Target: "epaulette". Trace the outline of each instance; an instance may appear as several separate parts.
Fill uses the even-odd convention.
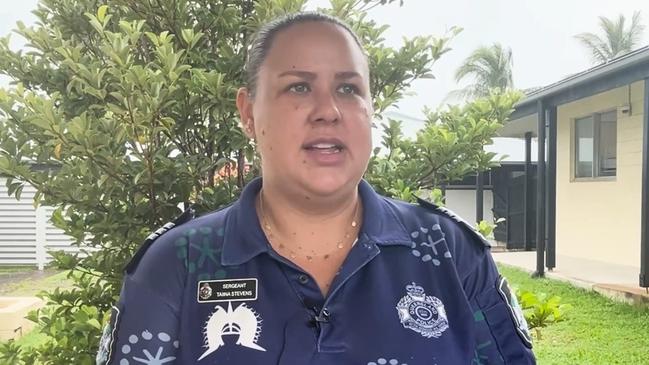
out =
[[[124,270],[128,274],[132,273],[145,253],[151,246],[155,240],[173,228],[183,224],[195,218],[195,211],[191,205],[190,208],[186,209],[183,213],[172,221],[167,223],[152,233],[147,237],[133,257],[126,266]]]
[[[459,224],[469,232],[475,238],[486,246],[491,248],[491,244],[476,228],[449,209],[444,207],[442,207],[418,197],[416,197],[418,204],[423,207],[427,209],[441,214],[450,218]]]

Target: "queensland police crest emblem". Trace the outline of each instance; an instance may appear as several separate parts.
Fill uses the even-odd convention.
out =
[[[423,288],[414,283],[406,286],[407,294],[398,303],[396,307],[401,321],[404,327],[412,330],[428,338],[439,338],[445,330],[449,328],[446,312],[443,303],[436,297],[426,295]]]
[[[209,299],[212,295],[212,291],[211,286],[207,283],[206,282],[201,284],[199,291],[199,297],[204,300]]]

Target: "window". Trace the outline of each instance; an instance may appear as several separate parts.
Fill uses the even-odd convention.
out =
[[[574,163],[575,169],[575,178],[588,178],[616,176],[617,117],[617,111],[611,111],[609,112],[596,114],[575,120],[575,138],[574,142],[575,150],[575,159]]]

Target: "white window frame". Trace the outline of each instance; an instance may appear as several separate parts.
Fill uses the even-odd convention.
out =
[[[618,163],[617,159],[618,155],[617,150],[618,133],[617,128],[619,120],[617,114],[617,109],[609,109],[603,111],[581,116],[572,120],[571,127],[572,132],[571,135],[571,173],[572,181],[606,181],[615,180],[617,176],[617,171]],[[612,175],[600,175],[600,154],[601,132],[601,115],[606,113],[615,112],[616,118],[615,120],[616,130],[615,146],[616,150],[616,158],[615,173]],[[577,177],[577,143],[577,121],[589,117],[593,117],[593,153],[592,176],[582,177]]]

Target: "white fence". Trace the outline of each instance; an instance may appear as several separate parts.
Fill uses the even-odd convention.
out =
[[[79,249],[71,244],[72,240],[59,229],[55,228],[50,222],[50,218],[54,209],[50,207],[41,206],[36,210],[33,205],[33,198],[36,191],[33,187],[26,185],[19,200],[7,195],[7,189],[4,178],[0,176],[0,265],[35,265],[42,270],[45,264],[51,260],[46,251],[53,250],[64,250],[70,252],[75,252]]]

